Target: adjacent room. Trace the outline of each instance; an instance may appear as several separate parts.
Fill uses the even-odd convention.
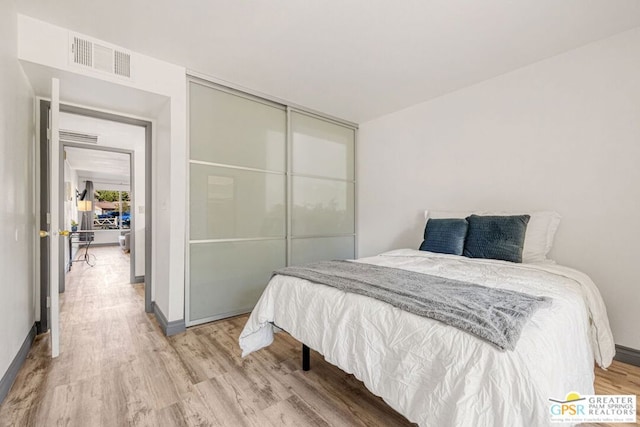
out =
[[[132,283],[144,283],[145,249],[145,157],[146,131],[144,127],[66,112],[61,112],[60,117],[60,143],[63,148],[64,174],[64,229],[71,232],[65,257],[68,261],[64,271],[69,271],[75,261],[88,262],[90,249],[108,246],[117,246],[128,256],[124,258]]]
[[[638,231],[634,226],[640,198],[640,3],[636,0],[558,0],[278,2],[164,2],[7,0],[0,5],[0,178],[6,192],[0,219],[0,425],[335,426],[528,426],[640,424],[640,310]]]

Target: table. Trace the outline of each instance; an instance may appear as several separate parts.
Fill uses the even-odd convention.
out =
[[[75,231],[71,231],[68,236],[69,256],[69,269],[70,271],[74,262],[86,262],[89,266],[93,267],[93,265],[91,264],[88,250],[91,243],[94,239],[94,230],[79,230]],[[78,237],[78,243],[85,243],[85,252],[83,258],[74,260],[72,248],[73,239],[74,235]],[[85,239],[81,241],[80,236],[84,233],[85,235]]]

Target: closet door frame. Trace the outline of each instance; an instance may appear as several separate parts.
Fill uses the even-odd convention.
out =
[[[292,140],[291,117],[292,113],[302,114],[340,126],[352,129],[354,133],[354,161],[353,168],[354,178],[353,182],[354,188],[353,200],[354,206],[354,252],[356,259],[358,255],[358,199],[357,160],[358,126],[354,123],[314,111],[295,104],[238,86],[229,83],[194,71],[188,71],[186,77],[186,105],[187,123],[186,130],[187,134],[186,177],[186,205],[185,214],[188,218],[185,222],[185,273],[184,313],[185,325],[188,327],[217,320],[217,316],[204,319],[190,319],[190,295],[191,289],[190,278],[190,253],[191,249],[190,228],[190,208],[191,204],[190,187],[191,164],[200,162],[191,159],[191,140],[189,119],[191,115],[190,94],[190,84],[197,84],[284,110],[286,114],[285,155],[285,219],[286,223],[285,250],[285,257],[286,265],[290,265],[291,257],[292,235]],[[240,241],[248,239],[237,238],[239,239],[219,239],[223,241],[234,240]],[[265,240],[263,239],[249,239],[253,240]]]

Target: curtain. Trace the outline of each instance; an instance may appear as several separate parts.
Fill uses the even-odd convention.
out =
[[[81,230],[93,230],[93,218],[95,210],[94,190],[93,181],[85,181],[85,187],[86,193],[83,200],[90,201],[92,209],[91,211],[82,212],[82,217],[80,225]],[[80,242],[81,241],[89,242],[94,240],[94,233],[80,233],[79,238]]]

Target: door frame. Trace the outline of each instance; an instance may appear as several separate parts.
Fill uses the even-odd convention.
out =
[[[36,217],[39,223],[38,230],[51,232],[51,227],[49,213],[49,200],[50,196],[48,183],[50,175],[48,155],[49,157],[48,127],[50,100],[43,103],[41,99],[36,99],[38,104],[36,108],[39,114],[39,130],[36,145],[37,149],[34,157],[36,177],[34,181],[36,185]],[[50,308],[48,302],[50,291],[49,268],[49,253],[51,249],[51,239],[37,236],[37,254],[35,261],[36,282],[39,290],[39,319],[36,324],[38,334],[48,332],[50,324]],[[64,292],[64,281],[61,285],[60,291]]]
[[[145,127],[145,202],[145,276],[135,276],[135,263],[131,262],[131,282],[145,282],[145,300],[144,309],[146,313],[153,313],[152,288],[152,237],[153,217],[152,203],[153,199],[152,166],[152,122],[150,121],[110,112],[95,110],[90,108],[67,104],[61,101],[59,111],[74,114],[121,123]],[[36,199],[39,205],[37,215],[40,219],[40,229],[49,226],[46,219],[46,214],[48,207],[48,191],[46,187],[50,173],[48,166],[42,167],[40,148],[42,144],[46,144],[48,112],[51,102],[47,99],[38,97],[36,109],[39,113],[38,151],[35,157],[37,174],[36,180],[39,187],[36,192]],[[35,258],[39,292],[40,319],[37,323],[39,333],[45,333],[50,327],[50,316],[47,304],[47,299],[50,293],[48,270],[43,270],[42,261],[51,249],[49,239],[42,239],[39,256]],[[61,274],[64,274],[64,255],[60,259]],[[133,170],[133,155],[131,159],[132,177],[132,186],[134,181]],[[64,279],[60,283],[60,292],[64,292]],[[60,179],[60,188],[64,187],[64,179]],[[135,212],[133,221],[135,225]],[[82,143],[82,148],[86,148]]]
[[[124,154],[129,156],[130,186],[129,192],[131,199],[131,208],[134,209],[136,200],[135,183],[135,154],[134,150],[123,149],[119,148],[80,143],[68,142],[60,141],[60,161],[59,166],[63,171],[65,158],[63,150],[67,147]],[[131,215],[130,238],[130,246],[135,249],[131,251],[130,264],[130,283],[136,283],[143,282],[145,276],[135,276],[135,261],[136,257],[135,244],[135,232],[136,214]],[[64,178],[59,182],[60,194],[64,194]],[[64,276],[66,272],[66,268],[60,272],[60,283],[64,283]],[[64,206],[60,205],[60,218],[64,217]],[[60,247],[61,253],[64,253],[64,247]],[[147,247],[145,238],[145,258]]]

